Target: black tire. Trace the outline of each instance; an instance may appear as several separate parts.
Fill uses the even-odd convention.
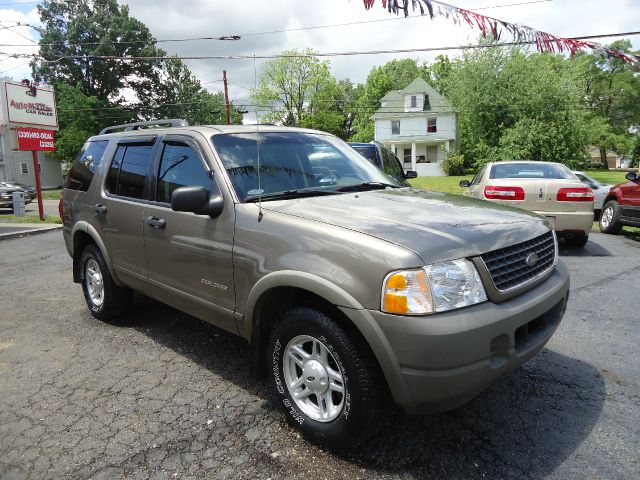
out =
[[[353,447],[375,433],[385,425],[393,408],[386,384],[372,355],[360,339],[348,334],[346,330],[324,313],[311,308],[297,308],[285,313],[272,332],[267,351],[267,357],[271,381],[276,393],[277,402],[284,411],[288,422],[303,433],[307,439],[331,450],[341,450]],[[322,343],[329,353],[331,370],[339,369],[343,379],[342,407],[336,417],[330,420],[319,421],[311,417],[292,396],[285,374],[285,353],[290,343],[308,336]],[[306,383],[298,388],[308,390],[307,380],[316,378],[305,374],[298,365],[295,370]],[[310,401],[321,402],[320,397],[313,393],[307,397]],[[334,402],[340,401],[340,393],[330,392]]]
[[[570,247],[582,248],[583,247],[587,244],[588,240],[588,235],[578,235],[571,238],[565,238],[565,244]]]
[[[110,274],[108,267],[100,250],[95,245],[91,244],[82,251],[80,262],[80,273],[81,283],[86,302],[92,316],[100,320],[108,320],[120,316],[130,308],[132,301],[132,290],[118,286],[114,282]],[[92,267],[97,266],[102,279],[102,302],[93,299],[90,290],[88,275],[88,265]]]
[[[617,201],[613,200],[609,200],[604,206],[599,219],[599,228],[602,233],[613,234],[617,234],[622,230],[622,226],[619,222],[619,207]]]

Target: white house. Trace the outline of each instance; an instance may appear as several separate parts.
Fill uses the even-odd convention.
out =
[[[440,166],[448,151],[455,147],[456,137],[456,113],[451,104],[422,78],[418,77],[403,89],[388,92],[381,100],[381,106],[371,118],[375,121],[375,140],[389,147],[404,163],[405,170],[416,170],[419,176],[441,176],[445,175]]]

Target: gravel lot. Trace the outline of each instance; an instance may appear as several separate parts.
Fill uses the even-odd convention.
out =
[[[640,244],[623,238],[594,234],[584,253],[562,252],[573,276],[570,305],[561,327],[540,355],[467,405],[449,413],[425,417],[396,416],[385,431],[357,449],[339,456],[310,445],[289,428],[273,405],[266,384],[249,376],[246,343],[209,325],[142,297],[136,299],[136,309],[118,323],[101,323],[88,315],[79,285],[71,283],[71,263],[59,232],[0,242],[0,479],[121,478],[302,478],[309,479],[360,478],[443,479],[480,478],[627,479],[640,477],[640,314]]]

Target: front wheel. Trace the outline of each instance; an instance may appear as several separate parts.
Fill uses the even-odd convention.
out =
[[[617,201],[611,200],[605,204],[599,219],[599,227],[601,232],[611,234],[617,234],[622,230],[622,225],[620,225],[618,220],[619,216],[619,209]]]
[[[371,354],[361,340],[351,335],[329,316],[312,308],[296,308],[285,314],[272,333],[268,349],[268,359],[271,379],[280,405],[290,423],[312,441],[333,450],[339,450],[352,447],[374,433],[383,426],[390,408],[390,403],[386,385]]]

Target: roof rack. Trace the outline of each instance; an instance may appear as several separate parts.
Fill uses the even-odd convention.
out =
[[[138,130],[145,127],[154,126],[160,126],[179,127],[188,126],[188,122],[183,119],[163,119],[161,120],[157,120],[137,122],[131,123],[112,126],[104,128],[99,132],[99,135],[111,133],[117,130],[130,131]]]

